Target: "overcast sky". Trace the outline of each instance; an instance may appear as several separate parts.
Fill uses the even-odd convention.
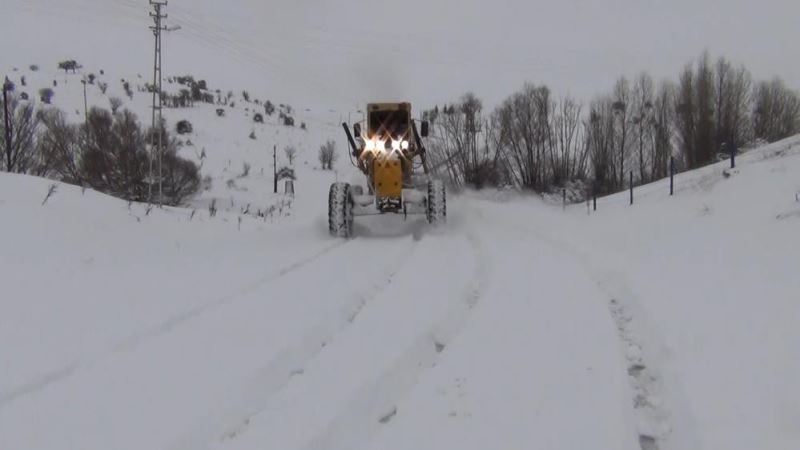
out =
[[[182,29],[165,37],[166,72],[189,71],[213,80],[259,87],[277,98],[309,105],[356,105],[374,99],[407,99],[426,106],[454,99],[471,89],[491,107],[527,81],[547,84],[558,94],[569,93],[584,100],[609,89],[617,77],[647,70],[657,78],[675,78],[680,69],[707,48],[715,58],[720,55],[747,66],[757,78],[779,75],[795,88],[800,88],[800,0],[404,0],[382,1],[374,0],[169,0],[169,23],[182,25]],[[80,28],[97,29],[69,23],[71,34],[56,31],[71,20],[92,21],[109,29],[85,57],[108,61],[109,53],[125,48],[122,63],[146,70],[151,61],[146,0],[9,0],[12,25],[16,8],[38,15],[45,6],[53,11],[53,24],[43,23],[36,42],[23,43],[31,54],[61,46],[64,54],[94,36],[82,35]]]
[[[492,0],[413,0],[384,2],[372,0],[327,1],[295,0],[275,2],[244,0],[238,14],[228,10],[228,5],[212,14],[229,14],[242,22],[254,22],[267,47],[271,39],[281,48],[263,54],[277,54],[275,61],[284,61],[285,67],[278,70],[293,78],[297,72],[316,89],[331,89],[330,95],[340,101],[353,97],[405,97],[418,101],[444,101],[472,89],[489,103],[497,102],[526,81],[549,84],[556,91],[586,98],[609,88],[618,75],[632,75],[646,69],[658,78],[675,77],[679,69],[707,49],[715,56],[723,54],[734,61],[746,64],[756,77],[781,76],[794,87],[800,87],[800,0]],[[190,0],[172,0],[176,4],[188,4]]]

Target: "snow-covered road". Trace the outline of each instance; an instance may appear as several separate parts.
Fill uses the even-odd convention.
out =
[[[64,301],[86,302],[76,330],[77,311],[67,324],[27,303],[4,317],[20,347],[2,349],[8,364],[0,385],[0,445],[4,448],[110,448],[119,449],[276,448],[321,449],[438,447],[443,444],[483,448],[505,435],[504,447],[519,447],[534,442],[571,446],[603,442],[602,448],[632,448],[635,435],[627,416],[625,372],[612,321],[594,283],[576,271],[573,258],[515,228],[495,224],[476,200],[453,201],[453,219],[445,230],[429,230],[419,219],[403,222],[393,217],[369,218],[358,225],[360,237],[346,242],[322,237],[316,227],[278,226],[266,241],[254,242],[270,249],[282,242],[316,242],[277,259],[267,251],[241,257],[264,268],[229,282],[225,275],[237,272],[239,265],[217,245],[207,245],[208,254],[197,253],[196,240],[207,238],[185,233],[175,248],[192,248],[191,276],[176,274],[184,284],[183,292],[157,288],[161,280],[131,288],[148,298],[131,298],[119,289]],[[65,187],[50,209],[25,211],[35,215],[71,209],[73,188]],[[147,232],[129,224],[132,242],[147,242]],[[130,311],[96,308],[94,302],[125,303]],[[99,275],[90,270],[71,274],[83,282]],[[32,288],[29,300],[47,292],[47,284]],[[127,259],[128,243],[111,243],[119,248],[119,258]],[[445,428],[425,426],[439,416],[445,418]],[[168,271],[173,251],[154,273]],[[115,201],[102,197],[99,202],[113,211]],[[166,213],[153,217],[153,221],[174,221]],[[56,331],[57,342],[43,325],[48,321]],[[41,182],[20,178],[12,181],[35,186]],[[233,252],[242,249],[239,241],[225,245]],[[207,263],[217,257],[227,261],[226,266]],[[74,258],[68,251],[53,258]]]

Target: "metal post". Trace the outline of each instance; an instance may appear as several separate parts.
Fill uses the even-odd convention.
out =
[[[163,200],[162,173],[162,157],[163,153],[162,148],[163,144],[162,135],[162,104],[161,100],[162,76],[162,66],[161,41],[162,31],[166,31],[166,27],[162,25],[162,20],[167,18],[167,14],[162,14],[162,7],[167,6],[167,0],[161,1],[149,0],[154,9],[150,14],[154,21],[154,26],[150,27],[154,34],[155,43],[154,58],[153,83],[152,129],[157,135],[157,142],[150,142],[151,146],[149,166],[148,201],[152,202],[152,193],[154,157],[153,152],[155,147],[158,157],[158,204],[161,205]]]
[[[278,191],[277,185],[278,187],[277,172],[277,157],[276,159],[277,151],[277,145],[274,145],[273,150],[273,173],[274,189],[273,191],[276,195]]]
[[[629,181],[630,191],[630,205],[633,205],[634,201],[633,192],[633,171],[630,171]]]
[[[85,78],[81,81],[83,85],[84,104],[85,114],[85,121],[88,122],[88,111],[87,90],[87,86],[86,88],[87,82]]]
[[[3,97],[5,127],[6,155],[6,162],[7,160],[6,170],[11,173],[12,165],[12,153],[11,149],[12,131],[8,101],[8,92],[10,89],[10,80],[6,77],[2,87]]]
[[[674,156],[670,156],[670,196],[674,196],[674,179],[675,165]]]

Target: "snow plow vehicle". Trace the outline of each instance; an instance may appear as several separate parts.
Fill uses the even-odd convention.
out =
[[[428,135],[428,122],[420,121],[420,129],[412,118],[410,102],[395,103],[372,103],[367,105],[366,128],[362,130],[361,122],[353,124],[352,134],[348,123],[342,124],[350,146],[352,163],[366,176],[366,186],[337,182],[331,185],[329,193],[329,229],[332,236],[352,238],[354,217],[359,216],[393,213],[405,216],[412,214],[424,214],[428,222],[434,225],[442,224],[446,219],[446,189],[442,181],[431,177],[422,138]]]

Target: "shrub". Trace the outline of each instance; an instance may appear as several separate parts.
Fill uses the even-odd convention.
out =
[[[29,95],[25,92],[21,92],[20,97],[21,100],[25,100],[25,101],[29,100]]]
[[[26,81],[26,77],[24,75],[22,76],[21,77],[21,84],[23,87],[27,85]]]
[[[117,97],[112,97],[110,98],[109,99],[109,103],[111,108],[112,114],[116,114],[123,103],[123,101]]]
[[[40,99],[43,103],[47,104],[51,104],[52,98],[53,98],[55,94],[52,88],[43,88],[39,90]]]
[[[241,176],[243,178],[248,177],[251,169],[251,167],[250,163],[246,162],[243,163],[243,168]]]
[[[192,133],[193,131],[193,127],[191,123],[187,120],[182,120],[176,123],[176,130],[178,134],[182,135]]]
[[[163,126],[147,132],[143,132],[134,114],[127,110],[112,116],[108,111],[94,107],[89,113],[85,124],[81,126],[79,164],[79,177],[95,189],[127,200],[140,201],[147,201],[149,182],[149,161],[146,142],[153,141],[160,134],[165,147],[162,156],[162,176],[163,202],[172,205],[178,205],[186,198],[196,192],[200,185],[199,169],[196,164],[177,156],[177,142],[171,139]]]
[[[284,116],[283,120],[283,124],[286,126],[293,127],[295,123],[294,118],[290,116],[286,115],[288,116]]]
[[[335,141],[330,140],[320,147],[319,154],[319,160],[321,164],[321,168],[324,170],[332,170],[332,166],[337,158]]]
[[[129,82],[127,81],[123,81],[123,87],[126,94],[131,100],[133,99],[133,95],[134,95]]]
[[[297,152],[296,148],[292,146],[289,146],[285,147],[284,152],[286,156],[289,161],[289,164],[292,165]]]
[[[220,117],[224,117],[225,115],[225,109],[221,108],[217,108],[216,111],[217,116]]]
[[[91,73],[87,76],[87,80],[90,85],[92,85],[94,84],[96,79],[96,75],[93,73]]]
[[[79,70],[82,66],[79,64],[74,60],[67,60],[63,61],[58,64],[58,68],[65,71],[66,74],[68,71],[72,71],[74,74],[78,68]]]
[[[99,81],[98,86],[102,94],[106,94],[108,88],[108,84],[105,82],[100,82]]]
[[[39,66],[35,64],[33,64],[29,66],[30,71],[35,72],[39,71]]]
[[[242,93],[242,97],[245,101],[246,102],[250,103],[250,96],[248,92],[247,91],[243,91]]]
[[[251,140],[255,140],[257,139],[256,135],[254,131],[252,131],[249,136],[249,137]]]
[[[268,100],[264,103],[265,112],[268,116],[272,116],[272,115],[275,111],[275,106]]]
[[[162,186],[165,202],[174,205],[179,205],[187,198],[195,194],[199,189],[201,182],[198,166],[194,162],[178,157],[175,147],[171,146],[164,155],[162,161],[163,168],[162,171],[163,179]]]
[[[283,166],[279,169],[277,173],[277,177],[278,181],[286,179],[296,180],[295,172],[292,168]]]
[[[262,114],[260,113],[255,113],[253,117],[254,122],[259,123],[264,123],[264,118]]]

